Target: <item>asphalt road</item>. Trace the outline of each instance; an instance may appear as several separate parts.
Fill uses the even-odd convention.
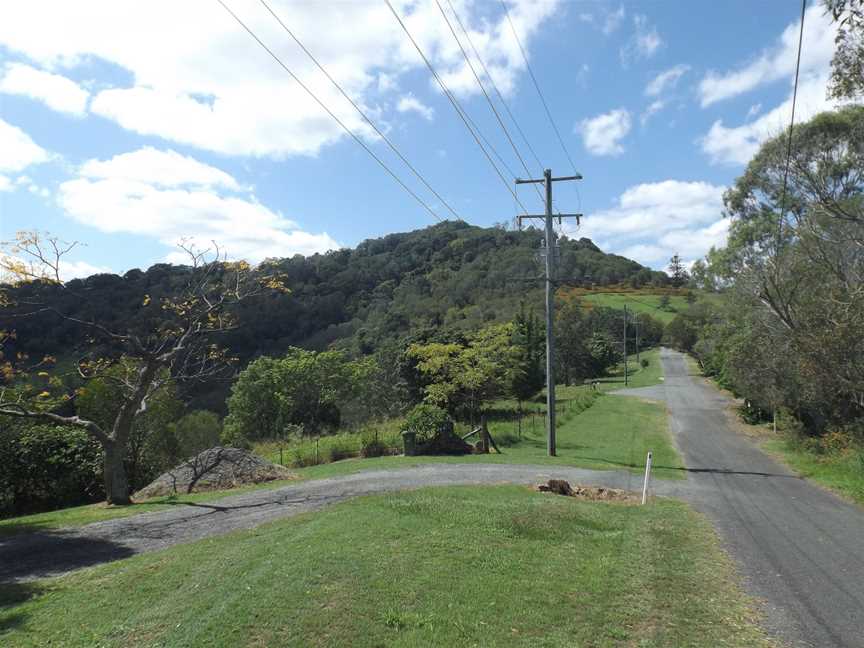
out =
[[[674,438],[685,459],[688,480],[653,481],[654,494],[683,498],[711,518],[731,555],[736,559],[749,592],[765,602],[766,629],[789,646],[864,648],[864,511],[800,479],[762,453],[751,441],[734,431],[726,415],[730,401],[700,378],[689,376],[683,356],[665,349],[661,355],[666,377],[664,385],[618,392],[667,402]],[[37,531],[0,539],[0,582],[43,578],[100,563],[236,530],[252,528],[268,521],[315,510],[355,496],[441,485],[513,483],[538,483],[554,477],[577,483],[637,490],[641,479],[626,471],[594,471],[567,467],[483,464],[425,464],[406,469],[368,472],[247,493],[197,505],[179,505],[173,509],[58,531]]]
[[[692,487],[684,497],[713,521],[731,555],[737,560],[750,592],[765,601],[767,630],[792,646],[864,648],[864,509],[848,503],[796,476],[760,451],[749,439],[733,430],[726,414],[728,400],[716,389],[697,377],[689,376],[683,355],[665,349],[661,354],[665,375],[665,385],[620,392],[667,401],[676,444],[683,453]]]

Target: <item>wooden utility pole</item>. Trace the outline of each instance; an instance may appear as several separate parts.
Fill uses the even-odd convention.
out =
[[[518,219],[520,227],[523,219],[543,219],[545,223],[545,291],[546,313],[546,380],[547,402],[547,451],[549,456],[556,456],[555,397],[554,366],[554,332],[553,328],[554,318],[554,259],[555,241],[553,226],[552,195],[552,183],[558,181],[580,180],[583,176],[577,175],[553,178],[550,169],[545,169],[543,179],[516,179],[516,184],[544,183],[545,187],[545,196],[546,210],[544,215],[520,215]],[[578,225],[581,214],[559,214],[557,216],[560,225],[562,218],[576,218]]]
[[[624,306],[624,316],[623,339],[624,367],[625,388],[628,385],[628,365],[627,342],[627,333],[628,313],[626,303]]]

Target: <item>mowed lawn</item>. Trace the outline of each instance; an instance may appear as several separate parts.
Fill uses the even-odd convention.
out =
[[[34,584],[0,585],[0,644],[10,648],[44,646],[84,647],[277,646],[545,646],[738,647],[770,645],[755,624],[754,604],[741,592],[731,566],[708,523],[681,502],[659,500],[646,506],[590,502],[534,492],[524,486],[438,488],[356,499],[319,512],[212,539],[135,557]]]

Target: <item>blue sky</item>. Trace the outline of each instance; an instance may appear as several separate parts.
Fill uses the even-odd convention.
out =
[[[4,3],[0,11],[0,237],[7,241],[17,230],[36,229],[83,243],[63,269],[67,278],[98,271],[119,272],[179,258],[174,244],[186,236],[203,245],[215,239],[231,257],[253,260],[355,245],[363,239],[430,225],[436,220],[396,184],[249,36],[215,0],[94,2]],[[788,124],[800,10],[792,0],[703,2],[508,1],[510,15],[558,127],[583,181],[555,185],[558,208],[586,213],[581,229],[565,228],[570,236],[589,236],[603,248],[661,269],[674,252],[691,261],[726,239],[721,196],[762,141]],[[271,7],[461,217],[478,226],[512,220],[518,207],[450,105],[383,1],[326,3],[273,1]],[[500,3],[440,0],[480,73],[480,66],[454,19],[458,15],[541,162],[557,175],[572,172],[548,122]],[[513,172],[525,176],[434,1],[393,3],[444,81]],[[296,46],[258,0],[224,0],[311,89],[443,219],[453,216],[420,184]],[[828,107],[825,89],[834,30],[818,5],[807,7],[797,114],[802,120]],[[542,172],[500,105],[496,104],[533,175]],[[518,196],[529,212],[540,213],[543,205],[528,186]],[[486,90],[498,101],[485,75]]]

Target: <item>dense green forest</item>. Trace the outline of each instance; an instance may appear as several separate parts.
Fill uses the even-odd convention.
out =
[[[237,329],[221,333],[216,341],[244,366],[257,356],[282,356],[291,346],[317,350],[335,347],[355,356],[370,354],[397,340],[434,337],[442,339],[479,329],[485,324],[512,321],[523,302],[538,309],[542,306],[541,265],[537,259],[541,232],[533,229],[522,231],[475,227],[462,222],[446,222],[425,229],[367,240],[352,249],[266,261],[261,267],[281,274],[290,293],[274,293],[239,305]],[[9,290],[11,300],[20,304],[41,303],[68,316],[122,329],[151,326],[148,318],[158,317],[159,304],[178,290],[188,278],[189,267],[159,264],[145,270],[131,270],[122,276],[98,275],[68,283],[68,290],[48,283],[31,282]],[[588,239],[560,239],[559,276],[564,284],[599,286],[628,282],[632,285],[666,285],[669,280],[665,273],[652,271],[624,257],[604,253]],[[49,355],[72,361],[87,347],[90,330],[49,311],[17,320],[14,315],[32,307],[7,308],[0,318],[0,330],[15,329],[18,337],[9,343],[7,354]],[[187,385],[184,392],[198,406],[223,412],[229,383],[215,380],[203,385]]]

